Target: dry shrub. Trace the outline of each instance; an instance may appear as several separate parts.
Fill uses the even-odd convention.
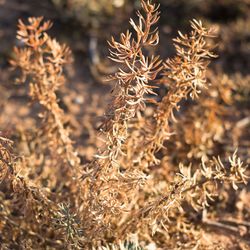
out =
[[[227,76],[215,76],[207,70],[210,60],[215,57],[213,53],[213,32],[203,26],[202,21],[191,20],[191,32],[187,34],[180,33],[174,41],[176,55],[163,63],[157,55],[148,56],[148,50],[159,44],[159,35],[156,26],[159,19],[158,5],[142,0],[142,13],[137,11],[138,21],[129,20],[133,30],[121,34],[119,42],[112,38],[109,43],[111,60],[120,67],[109,79],[113,82],[112,98],[100,127],[103,144],[98,150],[94,160],[89,163],[81,162],[71,139],[64,110],[60,107],[57,93],[65,82],[63,67],[70,62],[70,49],[65,45],[61,45],[47,34],[52,22],[42,22],[42,18],[28,18],[28,25],[19,20],[17,38],[22,42],[23,48],[14,48],[15,57],[11,60],[12,66],[21,70],[22,75],[18,82],[28,82],[32,101],[38,104],[41,110],[39,114],[40,119],[33,135],[27,137],[28,152],[16,158],[12,152],[12,141],[0,136],[0,227],[1,233],[0,240],[4,249],[48,249],[95,249],[137,249],[153,247],[175,249],[210,249],[214,246],[205,240],[205,232],[198,226],[204,222],[202,216],[209,206],[216,215],[216,203],[221,197],[221,193],[229,192],[229,187],[238,190],[242,183],[247,185],[246,166],[240,159],[235,150],[230,149],[228,162],[216,156],[221,153],[227,159],[228,127],[222,122],[227,115],[226,109],[234,102],[244,101],[244,96]],[[245,157],[249,155],[238,144],[243,132],[233,138],[239,154]],[[166,88],[166,94],[156,99],[158,87]],[[183,111],[181,107],[189,102],[193,102]],[[208,84],[207,75],[213,84]]]

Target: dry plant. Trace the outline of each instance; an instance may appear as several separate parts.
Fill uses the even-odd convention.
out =
[[[171,209],[183,212],[181,204],[183,200],[188,201],[195,210],[198,210],[206,207],[216,194],[217,185],[222,182],[227,182],[231,183],[234,189],[238,189],[237,183],[243,183],[247,184],[247,176],[245,175],[246,167],[237,156],[236,152],[229,159],[230,167],[225,167],[219,157],[206,162],[203,159],[201,167],[192,173],[191,166],[186,167],[180,164],[179,168],[180,170],[174,181],[169,187],[167,191],[167,195],[164,195],[146,206],[140,210],[139,216],[134,218],[143,217],[147,217],[154,222],[151,224],[155,227],[160,226],[164,226],[164,224],[170,220],[169,216]]]
[[[73,144],[64,111],[59,105],[57,93],[65,82],[63,69],[66,64],[71,62],[71,54],[67,45],[61,45],[47,34],[47,30],[53,25],[49,20],[44,22],[42,17],[28,19],[28,25],[19,20],[17,36],[23,47],[14,49],[14,57],[11,61],[12,66],[21,70],[22,76],[18,79],[19,83],[29,83],[29,95],[34,103],[40,104],[39,120],[42,124],[37,126],[32,136],[27,135],[28,153],[12,151],[13,142],[0,135],[0,243],[3,249],[188,249],[217,249],[205,240],[206,230],[201,228],[204,224],[203,212],[210,209],[216,217],[216,203],[222,200],[222,195],[229,191],[229,187],[237,191],[243,184],[247,184],[247,168],[238,155],[244,155],[246,162],[248,154],[235,142],[240,142],[241,132],[229,141],[228,134],[233,123],[223,126],[223,120],[228,114],[225,110],[234,102],[245,101],[245,94],[236,93],[236,85],[225,76],[216,78],[212,72],[207,72],[210,60],[216,56],[213,54],[212,29],[206,29],[200,21],[195,20],[191,21],[191,33],[185,34],[179,33],[179,37],[173,40],[177,55],[163,63],[157,55],[149,56],[149,49],[158,46],[159,36],[156,25],[159,19],[159,6],[148,1],[141,0],[142,12],[137,12],[138,21],[129,20],[133,30],[121,34],[119,42],[112,37],[110,43],[110,58],[119,68],[109,79],[113,84],[111,101],[104,116],[100,129],[103,145],[98,149],[94,160],[89,163],[81,163]],[[155,96],[161,83],[166,90],[166,94],[157,103]],[[239,148],[238,153],[230,148],[228,161],[223,160],[232,140]],[[181,104],[185,105],[192,99],[186,111],[181,110]],[[223,144],[222,151],[216,149],[218,144]],[[212,83],[209,87],[207,75]],[[221,153],[222,157],[213,157]],[[15,144],[22,143],[16,139]]]
[[[189,159],[193,162],[203,157],[208,158],[220,153],[221,157],[224,152],[217,150],[226,139],[226,133],[231,129],[226,121],[229,114],[229,108],[232,109],[234,85],[232,81],[225,75],[215,75],[211,72],[208,72],[211,77],[210,79],[211,83],[208,89],[201,93],[200,97],[194,101],[187,108],[178,118],[179,122],[174,124],[174,130],[178,132],[173,135],[169,143],[168,151],[172,153],[172,157],[181,162]],[[237,147],[237,144],[233,149]]]
[[[44,107],[45,111],[41,115],[43,125],[42,132],[46,135],[53,154],[64,155],[69,164],[73,166],[77,164],[78,160],[72,146],[72,141],[70,140],[68,130],[64,128],[64,112],[59,106],[56,94],[56,91],[64,84],[65,79],[62,73],[63,67],[70,59],[70,49],[65,45],[61,45],[54,39],[50,38],[46,32],[53,24],[49,21],[42,23],[42,17],[38,18],[28,18],[29,24],[26,25],[19,19],[17,38],[27,47],[19,49],[14,47],[15,59],[11,60],[11,64],[16,67],[20,67],[22,71],[22,77],[17,82],[25,82],[29,76],[30,80],[30,90],[29,94],[33,101],[37,101]]]
[[[73,143],[69,136],[69,130],[65,126],[66,121],[64,111],[60,108],[58,99],[56,94],[59,89],[65,82],[65,78],[63,74],[63,66],[71,61],[70,56],[71,52],[66,45],[60,45],[56,40],[49,37],[46,32],[53,24],[49,21],[42,23],[43,18],[28,18],[29,24],[25,24],[19,19],[17,37],[23,44],[25,48],[14,48],[14,58],[10,61],[13,67],[21,69],[22,77],[16,80],[19,83],[29,82],[29,94],[33,103],[37,102],[41,105],[42,111],[39,115],[42,124],[35,131],[37,137],[27,136],[32,140],[28,144],[35,143],[29,154],[19,160],[19,165],[23,165],[18,172],[22,179],[28,178],[41,188],[55,189],[58,193],[58,197],[54,198],[50,191],[45,197],[48,202],[47,207],[45,211],[50,211],[51,215],[47,215],[47,224],[55,230],[53,219],[60,215],[60,208],[54,202],[73,200],[77,203],[74,193],[79,192],[79,185],[74,182],[78,182],[80,174],[79,165],[80,161],[73,147]],[[66,196],[60,193],[66,186],[72,193]],[[35,209],[35,204],[23,204],[26,210]],[[37,221],[38,231],[41,227]],[[36,211],[38,215],[35,215],[41,217],[40,212]]]
[[[42,112],[38,113],[41,120],[41,124],[36,131],[37,145],[34,150],[30,153],[30,157],[25,159],[28,164],[32,164],[39,159],[43,160],[37,163],[42,169],[43,175],[40,179],[46,175],[50,175],[54,171],[51,182],[57,182],[53,185],[62,186],[62,180],[69,176],[76,178],[80,174],[78,169],[80,161],[73,147],[73,143],[69,136],[69,129],[64,127],[66,122],[64,111],[60,108],[57,93],[59,89],[65,82],[65,78],[63,74],[63,66],[71,61],[70,57],[71,53],[69,49],[65,44],[61,45],[54,39],[51,38],[46,32],[53,24],[49,21],[42,23],[43,18],[28,18],[28,24],[25,24],[19,19],[17,37],[23,44],[23,48],[14,47],[14,58],[10,61],[13,67],[21,69],[22,77],[16,80],[19,83],[29,82],[29,94],[33,103],[38,102],[42,108]],[[50,152],[49,158],[47,154],[48,147]],[[51,165],[54,165],[54,170],[51,170]]]
[[[149,58],[144,53],[145,47],[157,45],[159,39],[157,30],[151,28],[159,19],[159,14],[157,5],[142,1],[142,7],[145,13],[145,18],[139,11],[137,14],[139,18],[139,26],[131,18],[130,22],[136,34],[136,38],[132,38],[132,33],[128,31],[120,36],[120,42],[115,41],[113,37],[110,43],[111,49],[111,59],[117,63],[122,65],[118,72],[113,75],[110,79],[115,80],[115,86],[112,91],[113,95],[113,99],[105,116],[105,120],[101,126],[101,130],[105,137],[105,149],[97,155],[97,159],[87,166],[90,172],[89,174],[84,174],[83,178],[88,179],[89,193],[87,208],[89,212],[87,216],[91,213],[95,215],[94,222],[92,222],[92,227],[96,227],[102,233],[108,230],[100,230],[101,227],[109,228],[112,221],[123,212],[127,210],[127,206],[130,202],[135,189],[137,189],[145,182],[146,178],[144,173],[132,168],[126,171],[124,171],[118,160],[124,153],[123,145],[128,137],[128,122],[135,116],[137,111],[145,109],[146,94],[154,94],[150,81],[154,80],[157,74],[161,69],[161,62],[158,58],[153,56]]]
[[[0,137],[0,176],[1,198],[0,202],[1,208],[0,216],[1,220],[1,240],[4,248],[6,243],[7,248],[14,248],[18,247],[18,242],[22,242],[24,245],[30,241],[33,241],[34,246],[49,244],[55,246],[59,245],[55,238],[53,241],[54,229],[53,225],[51,222],[55,216],[57,207],[58,206],[48,199],[50,191],[44,190],[40,187],[37,187],[30,179],[23,177],[20,173],[23,167],[23,161],[15,158],[12,152],[12,148],[13,142],[3,137]]]
[[[206,72],[210,59],[216,57],[211,51],[213,46],[208,42],[208,38],[213,37],[212,30],[204,28],[201,22],[194,20],[191,23],[192,32],[188,35],[184,35],[179,31],[179,37],[173,40],[177,54],[173,59],[168,59],[164,65],[164,71],[162,81],[166,84],[168,89],[166,94],[158,104],[157,102],[157,109],[151,122],[143,121],[143,116],[133,127],[142,127],[142,133],[136,134],[136,138],[130,138],[133,142],[129,144],[128,151],[131,151],[131,144],[135,144],[135,152],[129,153],[130,155],[137,157],[133,161],[145,168],[151,165],[159,164],[159,160],[154,155],[164,146],[164,142],[175,132],[170,130],[170,123],[175,120],[174,113],[180,109],[179,103],[190,96],[192,99],[197,98],[202,89],[207,88],[206,77]]]

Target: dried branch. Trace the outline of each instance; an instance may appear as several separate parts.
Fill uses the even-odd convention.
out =
[[[133,38],[132,33],[128,31],[121,35],[119,43],[112,38],[110,44],[111,49],[110,52],[112,61],[122,64],[118,71],[110,79],[115,80],[115,85],[112,91],[113,95],[113,99],[105,116],[106,118],[100,129],[105,137],[105,149],[97,155],[97,159],[88,166],[89,172],[83,176],[85,180],[88,176],[89,186],[88,208],[90,213],[95,214],[96,227],[102,225],[105,227],[109,226],[113,216],[118,216],[122,211],[126,211],[127,204],[129,203],[131,192],[139,187],[144,182],[146,178],[145,174],[135,169],[124,171],[117,158],[124,154],[123,146],[128,136],[128,123],[136,114],[136,112],[145,108],[146,94],[153,94],[153,86],[150,85],[150,81],[154,80],[157,74],[161,69],[161,62],[158,57],[146,57],[144,51],[145,47],[157,45],[159,39],[157,29],[152,30],[152,26],[158,21],[159,17],[158,6],[147,1],[142,1],[142,6],[145,16],[139,12],[137,13],[139,20],[138,26],[132,19],[130,22],[136,34],[136,38]]]
[[[30,89],[29,94],[33,101],[37,101],[44,108],[44,112],[38,115],[42,118],[42,128],[39,132],[40,137],[45,136],[47,140],[52,155],[57,154],[60,156],[61,160],[66,161],[72,166],[76,166],[79,164],[79,160],[75,151],[72,145],[72,142],[69,136],[69,131],[64,127],[65,119],[64,112],[59,106],[56,91],[64,84],[65,80],[63,73],[63,67],[65,64],[70,62],[70,50],[65,44],[61,45],[54,39],[51,38],[46,32],[53,24],[49,21],[42,23],[43,17],[37,18],[29,18],[28,20],[29,24],[25,24],[19,19],[17,38],[24,43],[25,47],[20,49],[15,46],[14,51],[15,57],[9,62],[16,68],[20,68],[22,72],[22,77],[16,80],[21,83],[29,79]]]

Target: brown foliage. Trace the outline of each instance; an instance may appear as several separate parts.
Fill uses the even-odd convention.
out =
[[[126,241],[136,235],[137,241],[142,245],[154,244],[158,247],[166,247],[170,249],[211,249],[212,245],[205,241],[204,231],[196,224],[204,222],[199,218],[211,205],[217,215],[215,201],[223,201],[221,195],[227,193],[231,187],[236,191],[247,182],[247,166],[239,158],[235,149],[230,148],[227,155],[227,146],[230,141],[227,135],[227,128],[233,125],[228,118],[228,124],[223,125],[223,119],[229,116],[226,110],[228,105],[245,98],[239,90],[226,76],[215,76],[212,71],[208,71],[208,65],[215,56],[213,52],[213,33],[211,29],[206,29],[201,21],[191,20],[191,33],[185,34],[179,33],[179,37],[173,40],[177,54],[163,63],[159,56],[149,56],[148,50],[159,44],[159,34],[156,26],[159,19],[159,6],[148,1],[141,0],[142,12],[137,12],[138,21],[129,20],[133,30],[121,34],[119,42],[112,37],[110,43],[110,58],[119,68],[109,79],[113,83],[112,98],[100,127],[103,145],[90,163],[81,162],[71,140],[65,112],[59,105],[57,93],[65,83],[64,66],[71,62],[71,53],[68,47],[59,43],[46,34],[53,24],[49,21],[44,22],[42,17],[28,19],[28,25],[19,19],[17,37],[24,47],[14,49],[14,58],[10,61],[13,67],[21,69],[21,76],[16,82],[29,84],[29,95],[34,104],[38,103],[41,110],[38,116],[41,121],[30,136],[27,130],[27,141],[28,153],[20,152],[18,157],[12,152],[13,142],[1,135],[0,139],[0,242],[3,249],[48,249],[91,249],[97,247],[101,249],[119,249],[130,249]],[[249,156],[238,143],[246,131],[241,132],[237,130],[233,139],[233,145],[239,147],[238,155]],[[155,97],[160,84],[168,90],[158,103]],[[194,102],[188,106],[188,112],[182,111],[180,106],[189,99]],[[228,161],[221,160],[216,149],[219,143],[225,146],[220,152]],[[246,120],[239,124],[240,128],[245,126]],[[213,85],[207,84],[208,76]]]

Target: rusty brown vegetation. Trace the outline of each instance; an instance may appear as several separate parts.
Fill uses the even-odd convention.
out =
[[[90,124],[86,122],[92,142],[99,136],[102,143],[95,143],[96,148],[88,160],[80,156],[82,151],[74,142],[70,114],[60,106],[60,91],[65,88],[66,76],[64,67],[72,62],[72,55],[69,47],[52,38],[48,33],[53,24],[41,17],[18,21],[17,37],[21,45],[14,48],[10,63],[13,70],[19,70],[19,77],[15,80],[20,89],[26,83],[31,103],[29,109],[38,117],[34,128],[15,129],[18,136],[10,138],[0,133],[0,239],[1,249],[230,249],[210,241],[209,227],[233,234],[236,238],[232,248],[249,249],[249,224],[250,212],[247,197],[249,150],[249,129],[250,120],[247,108],[239,110],[238,106],[249,102],[249,77],[238,74],[231,78],[219,70],[214,71],[208,66],[216,57],[215,47],[218,31],[205,27],[201,21],[195,20],[190,21],[190,32],[186,34],[179,32],[173,43],[176,53],[172,58],[164,59],[154,51],[161,41],[157,27],[160,14],[158,5],[149,1],[141,0],[141,11],[137,13],[137,20],[130,19],[132,30],[121,34],[118,40],[112,37],[109,42],[110,58],[116,66],[116,70],[108,79],[112,86],[111,98],[98,131]],[[237,207],[237,219],[223,221],[223,213],[230,204],[232,196]]]

